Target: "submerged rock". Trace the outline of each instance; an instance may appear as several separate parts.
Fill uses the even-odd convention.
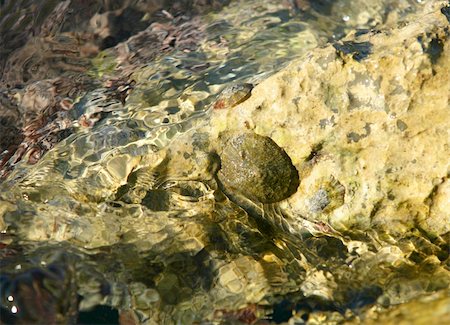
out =
[[[0,320],[2,324],[32,324],[47,323],[51,324],[66,323],[73,323],[76,318],[78,305],[73,266],[62,256],[61,260],[54,261],[48,265],[41,267],[28,268],[27,270],[10,274],[4,272],[0,278]],[[7,264],[8,258],[4,258],[3,263]],[[21,269],[20,263],[17,269]]]
[[[123,104],[123,97],[115,98],[120,107],[90,128],[86,128],[59,143],[32,167],[19,163],[0,186],[0,230],[13,238],[7,241],[0,236],[0,246],[13,241],[47,247],[51,242],[81,248],[83,258],[76,264],[76,271],[91,268],[112,284],[100,289],[89,273],[77,278],[88,283],[77,291],[81,298],[79,310],[105,304],[130,315],[130,319],[146,323],[254,322],[255,318],[316,323],[368,322],[377,315],[384,320],[396,320],[396,309],[403,314],[408,302],[415,307],[414,299],[438,292],[431,304],[418,302],[422,309],[432,305],[438,314],[424,313],[420,321],[437,322],[448,301],[440,297],[449,288],[448,152],[450,65],[446,3],[432,0],[411,11],[396,25],[395,11],[389,13],[389,23],[377,26],[378,30],[355,31],[338,44],[317,48],[268,79],[242,80],[259,84],[235,101],[231,91],[224,109],[211,109],[214,96],[241,72],[240,52],[231,52],[236,33],[216,38],[218,66],[209,69],[210,56],[191,61],[168,60],[168,64],[140,69],[131,63],[128,67],[135,72],[136,86]],[[270,22],[271,30],[274,24],[300,31],[307,26],[296,24],[284,25],[288,11],[279,7],[256,19]],[[72,113],[86,114],[81,123],[97,119],[97,105],[74,105]],[[251,17],[240,41],[245,43],[267,38],[268,33],[257,34]],[[304,48],[308,43],[289,36],[289,50]],[[250,54],[266,55],[267,42],[258,48],[246,47]],[[130,53],[146,61],[153,49],[146,53]],[[177,70],[175,74],[163,74],[166,67]],[[173,37],[161,31],[172,47]],[[254,0],[244,0],[242,4],[266,3]],[[30,249],[24,247],[23,259]]]

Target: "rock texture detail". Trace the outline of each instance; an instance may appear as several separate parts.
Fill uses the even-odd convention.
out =
[[[256,16],[267,26],[259,36],[252,17],[246,21],[245,33],[230,33],[227,39],[217,38],[210,48],[219,66],[190,83],[211,57],[194,61],[169,61],[161,67],[183,67],[170,77],[160,72],[165,69],[135,66],[148,60],[157,46],[132,56],[131,65],[118,62],[123,71],[133,71],[136,83],[106,80],[89,92],[72,102],[67,89],[80,85],[60,79],[33,82],[13,95],[8,89],[0,101],[11,108],[17,99],[27,107],[49,107],[47,116],[26,129],[29,144],[48,144],[45,155],[32,151],[33,165],[18,161],[0,184],[0,259],[6,275],[2,280],[1,311],[25,324],[38,312],[36,319],[51,319],[46,311],[34,308],[27,297],[43,297],[52,314],[89,311],[96,306],[117,309],[122,323],[264,323],[268,319],[276,323],[340,324],[345,323],[447,323],[450,278],[449,261],[449,137],[450,55],[448,1],[362,1],[356,6],[354,1],[286,1],[301,11],[309,6],[329,8],[341,15],[344,8],[351,27],[361,26],[344,39],[317,49],[317,42],[299,42],[302,34],[308,41],[311,33],[296,33],[280,51],[315,49],[269,78],[242,80],[253,84],[224,91],[218,98],[214,96],[234,79],[243,62],[222,66],[225,60],[246,57],[242,51],[233,52],[233,42],[239,34],[246,50],[266,60],[265,43],[256,48],[246,46],[253,37],[264,40],[278,22],[285,30],[304,30],[303,22],[284,24],[288,12],[274,0],[267,13]],[[156,23],[153,28],[130,38],[128,45],[142,46],[153,32],[160,31],[162,45],[177,46],[179,33],[197,36],[179,25],[174,29]],[[111,57],[102,63],[121,58],[122,42],[110,48]],[[60,140],[59,133],[77,125],[89,125]],[[234,20],[242,20],[241,7],[228,6]],[[58,126],[46,137],[37,132],[43,125]],[[60,287],[67,291],[68,303],[60,306]],[[58,85],[62,98],[44,96]],[[0,124],[7,125],[15,118],[12,109]],[[258,0],[242,0],[239,4],[265,4]],[[366,6],[377,8],[378,16],[371,15]],[[114,72],[99,66],[98,75]],[[279,44],[279,30],[269,42]],[[15,157],[7,155],[0,159],[16,163]],[[192,1],[202,6],[216,1]],[[383,10],[397,4],[403,10]],[[248,5],[246,15],[258,11]],[[247,70],[246,76],[255,75],[258,70]],[[251,63],[258,57],[248,56]]]
[[[286,151],[299,171],[303,181],[297,191],[284,206],[293,215],[301,215],[313,221],[324,221],[341,230],[353,228],[365,229],[374,228],[394,234],[403,234],[415,227],[432,236],[443,235],[450,231],[448,184],[450,61],[449,27],[447,17],[431,4],[420,17],[414,17],[402,28],[387,31],[383,30],[348,36],[343,42],[317,50],[255,87],[249,99],[233,109],[213,112],[211,127],[217,133],[227,130],[251,130],[261,135],[270,137]],[[329,187],[331,183],[340,184],[339,189]]]

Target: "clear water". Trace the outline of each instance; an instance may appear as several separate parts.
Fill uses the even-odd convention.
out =
[[[236,204],[221,195],[202,169],[201,160],[167,160],[169,153],[181,149],[185,139],[208,139],[208,134],[196,134],[197,129],[208,122],[211,105],[223,89],[233,84],[246,82],[255,84],[317,47],[338,39],[352,30],[372,28],[386,21],[389,13],[397,12],[399,21],[405,13],[421,9],[421,1],[264,1],[234,1],[218,10],[197,15],[194,28],[188,24],[185,30],[199,33],[195,51],[184,48],[158,52],[151,60],[137,64],[119,60],[117,48],[107,48],[89,61],[86,73],[99,83],[80,94],[73,109],[71,134],[49,151],[33,166],[23,159],[0,185],[1,265],[2,313],[6,323],[18,320],[37,323],[51,319],[64,322],[82,318],[91,323],[111,308],[111,318],[119,311],[122,323],[128,317],[148,324],[205,322],[226,323],[251,322],[254,318],[286,322],[295,310],[301,320],[317,312],[326,313],[330,322],[355,319],[376,303],[380,308],[407,301],[419,294],[436,291],[448,287],[448,277],[436,264],[423,262],[421,257],[445,255],[444,243],[427,241],[420,234],[399,244],[373,233],[353,233],[342,237],[332,234],[316,237],[305,231],[301,238],[294,238],[283,231],[261,223]],[[124,103],[107,95],[108,91],[102,83],[114,75],[124,76],[128,70],[134,85]],[[148,189],[140,203],[124,200],[122,194],[133,181]],[[92,117],[97,111],[105,114],[89,128],[76,123],[82,113]],[[417,261],[408,260],[403,245],[410,245],[417,256]],[[3,2],[1,16],[4,23],[10,1]],[[192,168],[197,168],[202,177],[193,177]],[[435,269],[426,276],[421,270],[427,267]],[[27,1],[21,7],[33,6],[33,1]],[[388,260],[394,261],[393,266],[385,266]]]

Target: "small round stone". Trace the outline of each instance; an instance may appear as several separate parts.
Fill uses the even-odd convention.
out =
[[[299,175],[290,158],[283,149],[278,146],[271,138],[253,133],[226,133],[221,135],[220,139],[221,145],[219,152],[221,160],[221,168],[217,175],[226,192],[237,192],[254,201],[265,203],[273,203],[281,201],[295,193],[299,185]]]

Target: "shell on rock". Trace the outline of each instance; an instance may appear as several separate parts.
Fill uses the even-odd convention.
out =
[[[278,146],[271,138],[253,133],[242,133],[238,134],[228,132],[220,136],[221,146],[219,152],[221,163],[221,168],[217,174],[220,182],[224,188],[225,192],[237,192],[254,201],[262,203],[273,203],[281,201],[295,193],[299,185],[299,175],[290,158],[283,149]]]
[[[242,84],[237,84],[225,89],[219,96],[217,100],[212,107],[215,109],[227,109],[232,108],[245,101],[251,96],[251,92],[253,88],[253,84],[247,83]]]

